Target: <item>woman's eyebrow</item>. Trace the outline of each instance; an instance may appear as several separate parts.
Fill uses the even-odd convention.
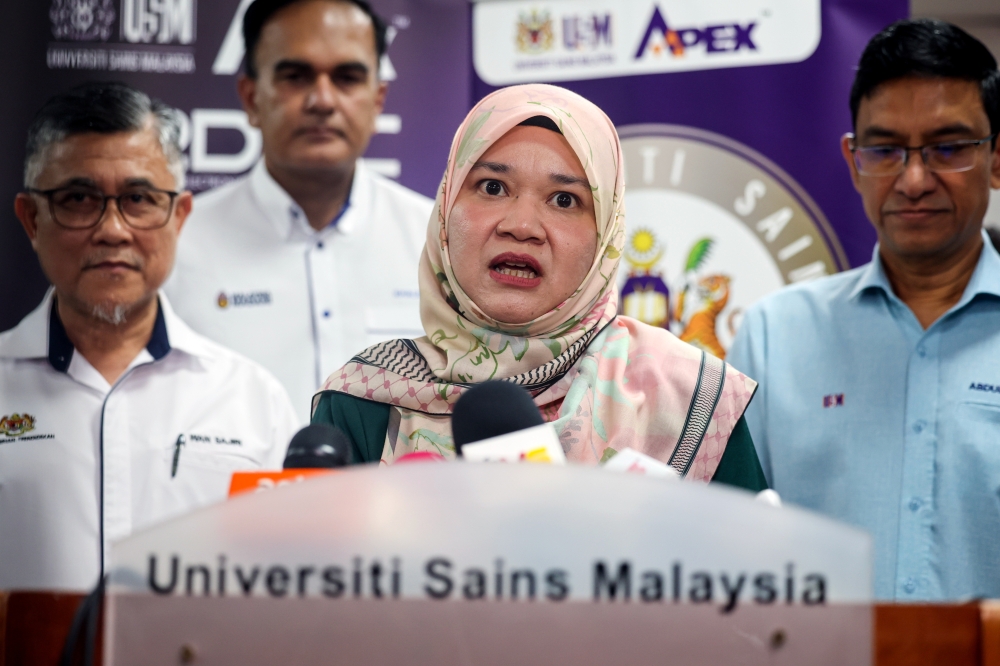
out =
[[[589,189],[590,187],[589,182],[585,179],[569,175],[554,173],[556,174],[550,174],[550,180],[558,184],[565,185],[574,185],[578,184]]]
[[[472,170],[479,169],[486,169],[495,173],[505,174],[510,172],[512,170],[509,165],[501,163],[480,161],[475,163],[472,168]]]

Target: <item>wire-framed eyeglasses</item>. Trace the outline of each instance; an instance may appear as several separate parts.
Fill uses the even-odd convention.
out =
[[[138,230],[153,230],[161,228],[169,221],[178,192],[165,190],[147,186],[135,186],[118,195],[108,195],[94,188],[83,186],[69,186],[44,190],[28,188],[28,192],[45,197],[48,201],[50,213],[54,222],[62,228],[78,230],[96,227],[104,215],[109,200],[114,200],[122,217],[128,226]]]
[[[893,176],[901,173],[907,168],[910,152],[919,152],[926,168],[935,173],[947,173],[967,171],[975,167],[977,156],[975,149],[992,141],[998,134],[992,134],[981,139],[959,140],[931,143],[914,147],[891,145],[856,146],[856,136],[849,135],[850,147],[858,173],[868,176]]]

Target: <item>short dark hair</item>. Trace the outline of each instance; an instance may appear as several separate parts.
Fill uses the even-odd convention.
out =
[[[944,21],[924,18],[901,20],[887,27],[870,40],[861,56],[850,95],[850,108],[855,129],[861,100],[869,96],[880,85],[889,81],[912,76],[961,79],[978,83],[985,112],[989,118],[991,135],[1000,132],[1000,73],[997,69],[997,61],[984,44],[960,28]]]
[[[120,82],[87,82],[48,99],[36,115],[28,131],[24,172],[24,187],[31,187],[44,165],[45,154],[50,146],[74,135],[88,133],[110,134],[143,130],[150,118],[154,120],[156,132],[170,171],[175,178],[177,189],[184,188],[184,170],[181,144],[181,119],[178,111],[134,88]]]
[[[244,70],[247,76],[253,79],[257,78],[258,73],[255,62],[255,51],[264,27],[274,14],[284,8],[302,0],[254,0],[244,15],[242,28],[245,48]],[[370,18],[374,30],[376,55],[379,62],[386,51],[387,46],[386,39],[387,26],[383,19],[374,11],[366,0],[329,0],[353,4]]]

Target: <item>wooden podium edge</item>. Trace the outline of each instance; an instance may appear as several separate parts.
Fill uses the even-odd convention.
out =
[[[1000,666],[1000,600],[990,600],[980,603],[981,645],[981,666]]]
[[[0,593],[0,666],[56,666],[58,662],[74,616],[86,594],[49,591],[14,591]],[[98,621],[98,631],[95,643],[95,664],[101,664],[103,651],[103,609]]]
[[[6,666],[6,649],[7,643],[6,639],[7,627],[7,611],[8,601],[10,593],[6,592],[0,591],[0,666]]]
[[[954,666],[1000,666],[1000,600],[988,600],[977,603],[961,604],[879,604],[873,605],[873,665],[878,666],[915,666],[944,663]],[[21,666],[16,657],[29,653],[41,658],[42,652],[47,656],[35,664],[57,663],[61,642],[39,652],[36,644],[33,651],[28,645],[37,641],[50,641],[57,636],[65,637],[73,612],[83,598],[83,594],[61,594],[49,592],[0,592],[0,666]],[[98,656],[101,652],[103,631],[98,634]],[[38,614],[39,607],[49,612]],[[23,635],[25,630],[33,636]]]

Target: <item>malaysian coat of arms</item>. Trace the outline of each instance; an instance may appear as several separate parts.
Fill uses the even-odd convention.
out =
[[[16,437],[24,434],[34,429],[35,425],[35,418],[26,413],[22,414],[14,413],[13,415],[0,417],[0,433],[9,437]]]
[[[106,41],[110,38],[116,17],[113,0],[53,0],[49,14],[52,25],[53,36],[58,40],[89,41],[97,40]]]

